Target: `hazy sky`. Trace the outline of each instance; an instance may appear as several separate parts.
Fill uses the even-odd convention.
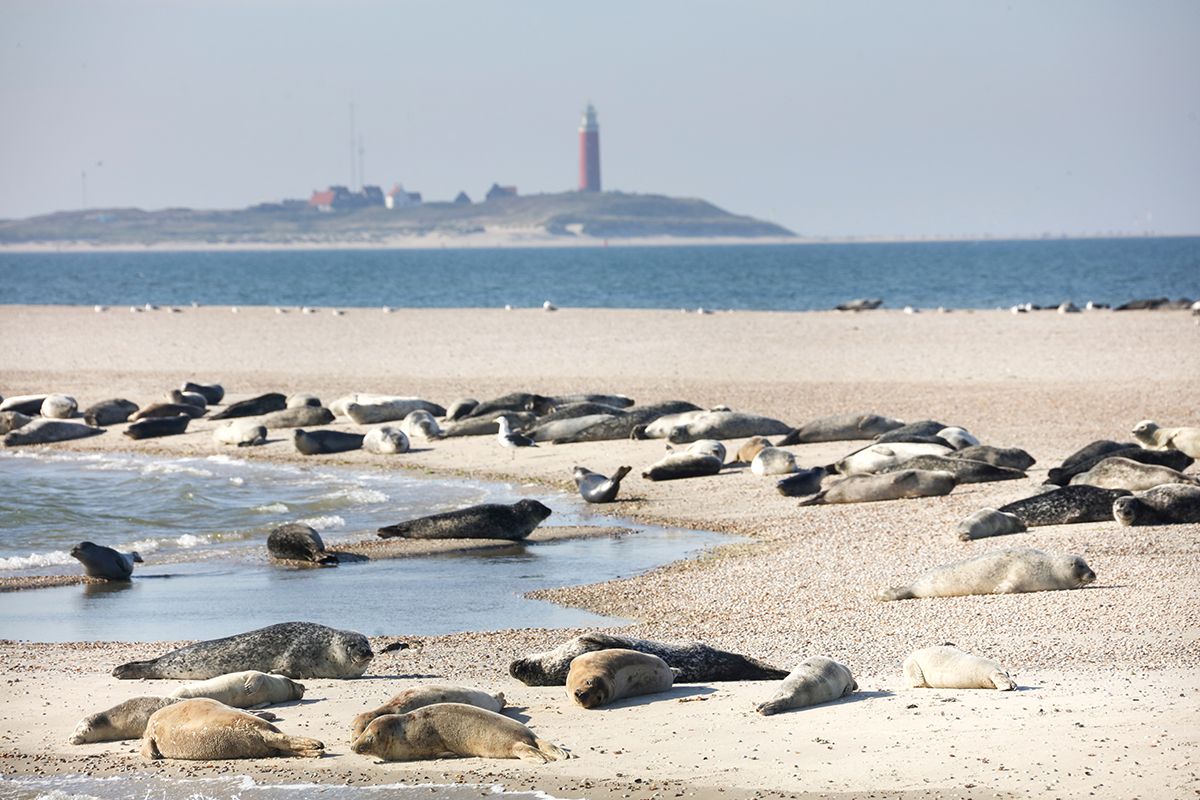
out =
[[[1120,232],[1200,233],[1200,2],[978,2],[803,2],[597,1],[360,2],[5,0],[0,4],[0,217],[11,218],[82,207],[81,173],[87,171],[87,206],[235,208],[351,181],[350,102],[365,146],[365,181],[388,188],[397,181],[431,199],[449,199],[462,188],[477,200],[492,182],[516,184],[522,193],[572,190],[577,182],[577,125],[589,99],[599,111],[604,188],[705,198],[730,211],[770,219],[806,235],[945,235]]]

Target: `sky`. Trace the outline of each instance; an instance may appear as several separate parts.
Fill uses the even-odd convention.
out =
[[[1011,236],[1106,233],[1200,234],[1200,2],[1080,0],[817,2],[745,0],[466,1],[142,0],[3,0],[0,11],[0,218],[19,218],[82,207],[233,208],[308,195],[331,184],[358,184],[352,166],[351,105],[366,183],[418,191],[428,200],[449,200],[461,189],[478,200],[493,182],[516,185],[522,194],[572,190],[578,183],[578,124],[589,100],[597,106],[604,189],[703,198],[731,212],[768,219],[805,236]]]

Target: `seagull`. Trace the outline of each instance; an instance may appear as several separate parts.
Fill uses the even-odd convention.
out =
[[[557,307],[550,300],[546,300],[543,304],[543,310],[548,311],[556,311]]]
[[[501,446],[508,448],[537,447],[537,445],[530,437],[512,431],[507,416],[500,416],[496,419],[499,427],[497,438]],[[512,456],[515,458],[515,451]]]

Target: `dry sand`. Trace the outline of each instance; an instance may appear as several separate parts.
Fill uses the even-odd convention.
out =
[[[0,645],[5,680],[0,723],[4,774],[154,771],[169,774],[250,774],[334,782],[456,780],[541,788],[560,796],[780,793],[836,797],[1195,797],[1200,687],[1200,525],[1124,529],[1114,522],[1047,527],[998,541],[960,542],[953,523],[982,506],[1005,503],[1034,492],[1050,466],[1093,438],[1123,439],[1140,418],[1194,425],[1200,381],[1200,329],[1187,313],[1010,314],[997,312],[904,315],[897,312],[684,314],[664,311],[349,310],[342,316],[224,307],[138,313],[71,308],[3,307],[0,311],[0,394],[62,391],[86,404],[116,395],[145,404],[186,378],[223,382],[233,400],[265,391],[314,391],[327,401],[350,390],[420,395],[445,404],[460,396],[486,397],[515,390],[624,392],[642,402],[680,398],[776,416],[794,423],[837,411],[872,410],[907,419],[934,418],[966,427],[987,443],[1024,447],[1039,459],[1027,480],[960,487],[945,498],[807,509],[773,491],[774,481],[736,469],[708,479],[655,484],[635,476],[663,453],[661,441],[625,441],[542,447],[510,456],[490,438],[445,441],[404,456],[382,457],[361,453],[322,457],[323,461],[499,478],[568,488],[574,463],[607,473],[623,463],[636,467],[610,511],[618,516],[744,534],[750,541],[625,581],[542,592],[543,597],[639,621],[626,631],[651,638],[700,638],[789,668],[810,655],[829,655],[852,667],[862,692],[840,703],[763,719],[750,710],[773,692],[772,684],[710,684],[590,713],[569,706],[561,689],[525,688],[505,674],[511,657],[564,640],[571,632],[511,631],[420,639],[405,636],[401,615],[394,634],[417,646],[379,657],[363,682],[311,681],[305,704],[279,710],[282,730],[324,738],[334,755],[320,760],[143,766],[132,743],[73,747],[64,742],[81,715],[153,689],[108,678],[113,664],[162,652],[168,644]],[[581,757],[535,769],[522,763],[476,760],[382,766],[348,752],[343,732],[353,715],[406,685],[431,676],[505,691],[537,732]],[[879,603],[873,592],[940,564],[1008,545],[1084,554],[1099,578],[1082,591]],[[1003,662],[1022,688],[1016,693],[906,689],[898,666],[909,650],[946,640]],[[113,431],[56,449],[213,454],[212,423],[201,419],[183,437],[133,442]],[[834,443],[791,448],[804,466],[830,463],[854,445]],[[239,457],[300,461],[285,433]]]

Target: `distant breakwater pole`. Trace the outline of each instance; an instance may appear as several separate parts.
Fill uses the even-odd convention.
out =
[[[589,103],[581,121],[579,132],[580,150],[579,173],[579,191],[596,192],[601,192],[599,140],[599,130],[596,113],[593,105]]]

